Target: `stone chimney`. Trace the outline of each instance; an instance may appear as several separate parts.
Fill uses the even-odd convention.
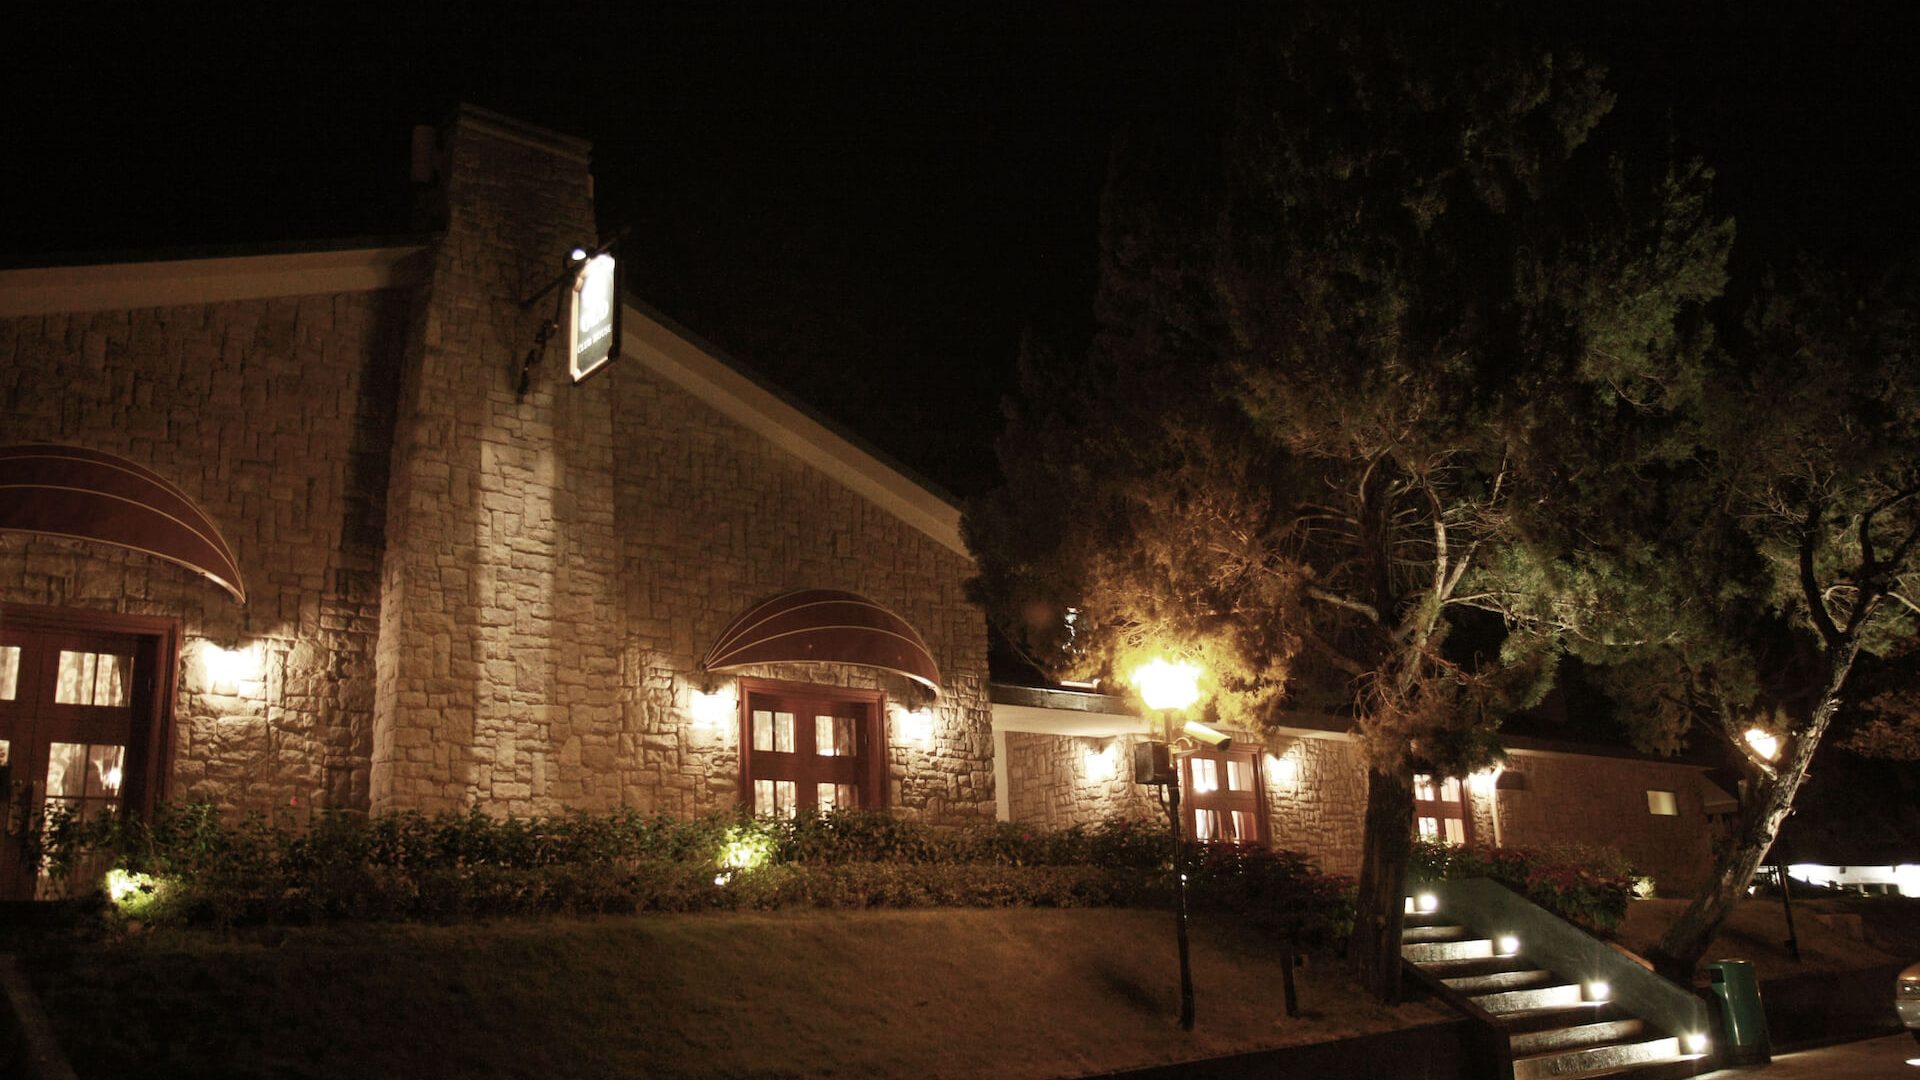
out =
[[[437,134],[431,203],[444,225],[410,325],[400,384],[387,506],[370,795],[372,811],[458,809],[483,801],[493,810],[528,813],[597,802],[584,777],[597,765],[610,764],[618,741],[620,616],[615,602],[619,559],[613,531],[611,380],[568,382],[563,333],[537,347],[566,285],[524,304],[565,270],[569,250],[596,242],[589,143],[472,106],[461,106]],[[515,393],[529,351],[537,351],[526,394]]]

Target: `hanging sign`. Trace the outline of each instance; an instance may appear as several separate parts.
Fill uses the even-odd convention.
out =
[[[583,380],[617,356],[620,331],[620,307],[616,283],[616,264],[612,255],[602,253],[586,261],[575,274],[569,302],[569,370],[574,383]]]

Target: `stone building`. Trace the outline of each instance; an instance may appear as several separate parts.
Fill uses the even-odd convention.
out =
[[[1519,847],[1579,844],[1611,846],[1622,853],[1666,895],[1687,895],[1706,884],[1712,865],[1710,817],[1733,809],[1731,798],[1711,780],[1709,767],[1695,760],[1655,758],[1606,747],[1503,734],[1508,759],[1500,768],[1465,778],[1415,777],[1416,833],[1431,839]],[[1265,733],[1232,731],[1233,743],[1222,752],[1197,748],[1180,763],[1186,829],[1199,837],[1269,844],[1312,853],[1331,872],[1358,875],[1363,841],[1367,770],[1354,734],[1335,718],[1295,714]],[[1133,748],[1156,737],[1126,699],[1079,691],[994,684],[992,689],[997,778],[1001,817],[1052,825],[1092,821],[1110,815],[1161,816],[1153,789],[1132,783]]]
[[[407,243],[0,271],[0,781],[11,814],[188,800],[287,813],[480,807],[505,814],[630,806],[685,815],[721,808],[880,807],[942,823],[1000,818],[1057,824],[1153,808],[1127,761],[1140,722],[1116,699],[989,685],[986,621],[964,596],[972,566],[952,503],[636,302],[619,304],[619,360],[575,383],[550,337],[578,247],[596,237],[587,144],[466,107],[419,148],[430,163],[433,231]],[[1651,865],[1705,858],[1700,782],[1689,766],[1521,750],[1492,798],[1458,800],[1429,827],[1525,843],[1597,825]],[[1230,759],[1189,762],[1194,826],[1318,852],[1338,871],[1356,863],[1364,774],[1344,734],[1301,727]],[[19,829],[0,840],[0,899],[32,892]],[[1665,792],[1672,828],[1633,808]]]

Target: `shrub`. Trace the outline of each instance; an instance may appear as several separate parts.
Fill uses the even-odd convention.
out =
[[[123,893],[122,913],[143,921],[218,925],[356,919],[447,921],[542,914],[817,907],[1028,906],[1070,907],[1163,904],[1170,900],[1166,832],[1152,823],[1115,819],[1087,827],[1047,829],[1005,823],[943,828],[879,813],[803,814],[787,821],[718,814],[686,821],[625,811],[498,819],[479,813],[323,814],[303,829],[254,815],[233,818],[206,806],[167,807],[148,818],[60,822],[48,844],[55,870],[72,870],[85,857],[107,853],[125,880],[143,883]],[[1194,906],[1246,916],[1259,928],[1311,948],[1336,939],[1352,921],[1349,883],[1323,874],[1298,853],[1208,848],[1189,866]]]
[[[1455,846],[1425,839],[1415,840],[1409,873],[1410,882],[1423,882],[1480,877],[1495,880],[1554,914],[1590,932],[1606,937],[1619,925],[1634,894],[1635,873],[1629,861],[1616,850],[1602,846],[1569,844],[1537,849],[1469,845]]]

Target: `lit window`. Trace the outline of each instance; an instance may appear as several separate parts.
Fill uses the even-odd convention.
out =
[[[1253,763],[1250,758],[1232,757],[1227,760],[1227,790],[1238,792],[1251,792],[1254,786]]]
[[[1419,838],[1455,844],[1467,843],[1472,839],[1471,822],[1465,798],[1465,789],[1460,780],[1454,777],[1437,778],[1430,774],[1415,774],[1412,784],[1415,808],[1415,829]]]
[[[1225,752],[1197,750],[1181,757],[1180,773],[1185,801],[1183,811],[1196,841],[1212,843],[1259,844],[1263,842],[1262,794],[1258,789],[1257,750]]]
[[[1657,790],[1648,790],[1646,794],[1649,813],[1658,816],[1674,816],[1678,813],[1675,793],[1671,791]]]
[[[1218,790],[1218,762],[1210,759],[1196,759],[1191,762],[1192,790],[1195,795],[1204,795]]]

